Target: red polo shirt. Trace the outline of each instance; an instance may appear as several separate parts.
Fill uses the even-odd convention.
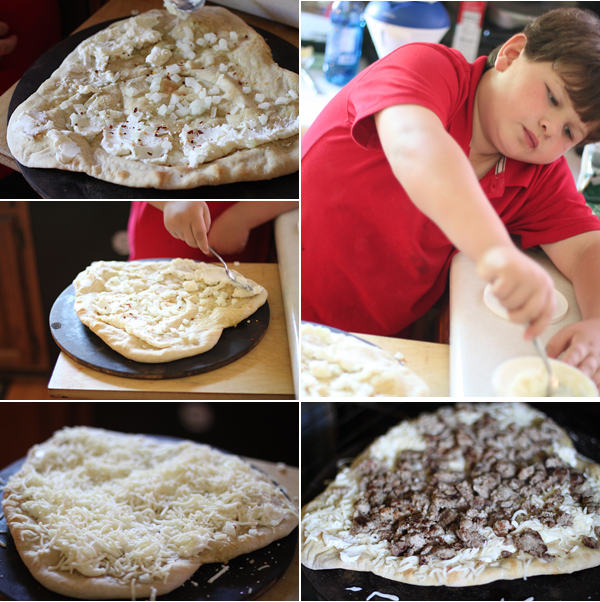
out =
[[[188,246],[184,241],[173,238],[165,228],[163,212],[144,201],[133,201],[130,214],[128,230],[130,249],[130,260],[134,260],[154,258],[187,258],[202,261],[216,262],[213,256],[207,257],[199,249]],[[269,250],[272,234],[272,221],[251,230],[247,246],[242,253],[222,256],[227,261],[254,262],[263,263],[268,261]],[[240,201],[207,201],[213,223],[229,208]]]
[[[433,111],[467,155],[472,135],[472,113],[475,92],[487,59],[482,56],[470,65],[459,52],[440,45],[418,43],[403,46],[367,68],[342,89],[320,114],[302,140],[302,319],[326,324],[346,330],[388,336],[398,333],[427,312],[440,297],[446,285],[451,258],[456,250],[439,228],[414,205],[394,176],[380,144],[373,115],[384,108],[398,104],[418,104]],[[479,181],[485,193],[511,234],[520,235],[523,248],[554,242],[591,230],[600,230],[600,223],[577,190],[564,157],[550,165],[532,165],[505,158]]]

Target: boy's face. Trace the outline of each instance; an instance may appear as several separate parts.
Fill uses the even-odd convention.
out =
[[[500,52],[495,71],[494,94],[482,122],[488,141],[503,155],[532,164],[547,164],[553,162],[586,137],[590,127],[583,123],[574,109],[566,91],[564,82],[550,62],[532,62],[525,58],[518,45],[504,54]]]

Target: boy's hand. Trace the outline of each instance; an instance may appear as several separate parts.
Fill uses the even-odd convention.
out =
[[[565,352],[561,360],[576,367],[593,380],[600,387],[600,318],[592,318],[567,325],[555,334],[548,342],[546,347],[549,357],[557,358],[561,353]]]
[[[207,255],[211,254],[208,248],[208,232],[211,226],[210,212],[206,203],[202,201],[171,201],[165,202],[163,211],[164,215],[164,224],[169,233],[175,238],[185,241],[190,247],[198,248]]]
[[[247,244],[251,229],[235,205],[234,205],[218,216],[211,228],[209,235],[209,243],[218,253],[226,255],[230,255],[244,251]]]
[[[531,340],[542,333],[548,325],[553,314],[555,303],[553,281],[547,272],[536,262],[520,251],[515,247],[504,246],[492,248],[485,253],[477,265],[479,275],[486,281],[492,283],[492,292],[508,311],[511,321],[528,326],[525,332],[525,340]]]

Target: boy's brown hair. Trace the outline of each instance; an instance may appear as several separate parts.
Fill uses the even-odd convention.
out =
[[[565,83],[566,90],[577,114],[584,123],[592,124],[592,129],[583,143],[588,143],[600,140],[600,18],[590,11],[576,8],[559,8],[546,13],[525,27],[523,32],[528,39],[524,49],[524,56],[531,61],[546,61],[552,63]],[[488,56],[486,70],[494,66],[500,46]]]

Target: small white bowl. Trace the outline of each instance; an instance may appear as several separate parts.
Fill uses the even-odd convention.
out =
[[[500,317],[506,320],[510,320],[508,312],[501,304],[499,300],[492,294],[492,285],[490,282],[484,289],[483,301],[487,308]],[[561,292],[555,289],[555,309],[549,324],[554,324],[562,320],[565,316],[569,308],[567,299],[565,297]]]
[[[494,372],[492,382],[496,396],[503,397],[545,397],[547,388],[547,374],[541,358],[533,356],[515,358],[504,362]],[[561,384],[569,388],[572,392],[571,397],[599,397],[598,389],[593,381],[576,368],[558,360],[550,359],[552,369],[558,378]]]

